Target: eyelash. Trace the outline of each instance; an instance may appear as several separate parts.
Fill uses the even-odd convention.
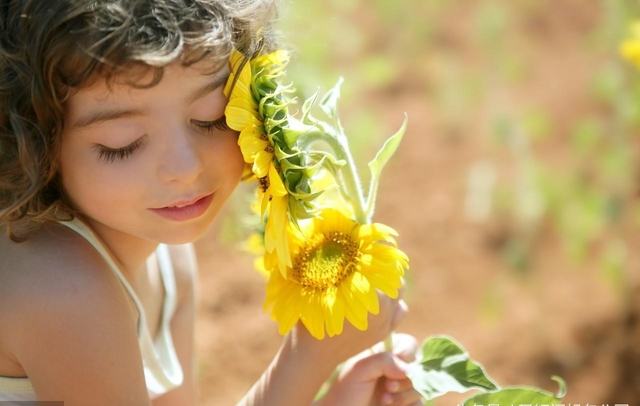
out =
[[[126,159],[137,149],[141,146],[143,142],[142,137],[129,145],[122,148],[114,149],[109,148],[101,145],[96,145],[95,148],[98,154],[99,159],[109,163],[113,162],[117,159],[122,161]]]
[[[126,159],[136,150],[142,145],[143,141],[142,138],[135,141],[131,144],[122,148],[114,149],[100,145],[96,145],[95,148],[98,154],[99,159],[112,164],[117,159],[121,161]],[[192,120],[193,124],[199,128],[207,132],[213,132],[214,130],[225,131],[231,130],[227,123],[225,114],[223,116],[213,121],[208,122],[206,121],[202,121]]]
[[[225,115],[213,121],[207,122],[203,121],[191,120],[195,125],[201,129],[207,132],[213,132],[213,130],[226,131],[230,130],[226,120],[226,116]]]

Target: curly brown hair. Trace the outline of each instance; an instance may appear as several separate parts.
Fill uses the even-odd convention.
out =
[[[205,59],[212,61],[215,71],[228,59],[231,49],[235,48],[247,56],[255,53],[259,43],[265,51],[273,49],[275,43],[273,25],[276,15],[276,0],[0,0],[0,224],[5,224],[10,238],[15,241],[22,241],[41,224],[75,214],[61,189],[58,168],[60,135],[64,125],[63,103],[70,92],[99,77],[109,80],[131,65],[140,65],[153,71],[153,81],[146,83],[130,83],[137,87],[151,87],[162,79],[163,67],[176,60],[187,66]],[[22,222],[20,235],[11,227]]]

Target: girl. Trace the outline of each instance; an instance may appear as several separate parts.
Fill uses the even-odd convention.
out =
[[[269,0],[0,0],[0,217],[6,236],[0,240],[0,400],[60,400],[67,406],[102,405],[194,405],[197,397],[193,337],[197,278],[191,242],[204,234],[241,178],[244,165],[237,143],[237,134],[226,126],[224,111],[227,101],[222,91],[229,72],[226,60],[232,48],[252,56],[260,34],[267,52],[273,48],[272,21],[276,6]],[[415,351],[415,341],[406,336],[396,344],[395,355],[358,353],[380,341],[395,328],[406,311],[405,303],[380,296],[381,310],[364,333],[349,327],[339,336],[317,342],[301,325],[285,338],[271,365],[239,404],[246,405],[311,405],[316,392],[338,364],[352,357],[319,405],[420,404],[402,368]]]

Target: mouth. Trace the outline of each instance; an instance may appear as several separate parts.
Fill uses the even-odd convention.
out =
[[[163,209],[166,208],[181,208],[185,207],[190,206],[196,203],[200,200],[208,196],[210,196],[206,194],[202,194],[192,199],[187,199],[179,201],[167,206],[163,207]]]
[[[214,193],[206,195],[200,195],[194,198],[175,202],[167,206],[159,208],[150,208],[151,211],[167,219],[174,221],[184,221],[197,218],[203,215],[210,206],[214,196]]]

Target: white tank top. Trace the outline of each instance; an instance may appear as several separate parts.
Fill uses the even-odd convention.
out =
[[[161,244],[157,247],[156,253],[165,291],[161,322],[157,336],[152,340],[146,325],[146,319],[143,307],[132,288],[120,271],[108,252],[91,229],[80,220],[76,218],[71,221],[59,222],[75,231],[87,240],[102,256],[113,271],[131,297],[139,313],[137,328],[139,344],[143,361],[145,381],[150,399],[153,399],[181,385],[183,380],[183,372],[175,351],[170,329],[170,322],[176,308],[176,287],[174,273],[167,245]],[[33,387],[28,377],[17,378],[0,376],[0,401],[33,401],[37,400]],[[62,399],[42,399],[54,401]]]

